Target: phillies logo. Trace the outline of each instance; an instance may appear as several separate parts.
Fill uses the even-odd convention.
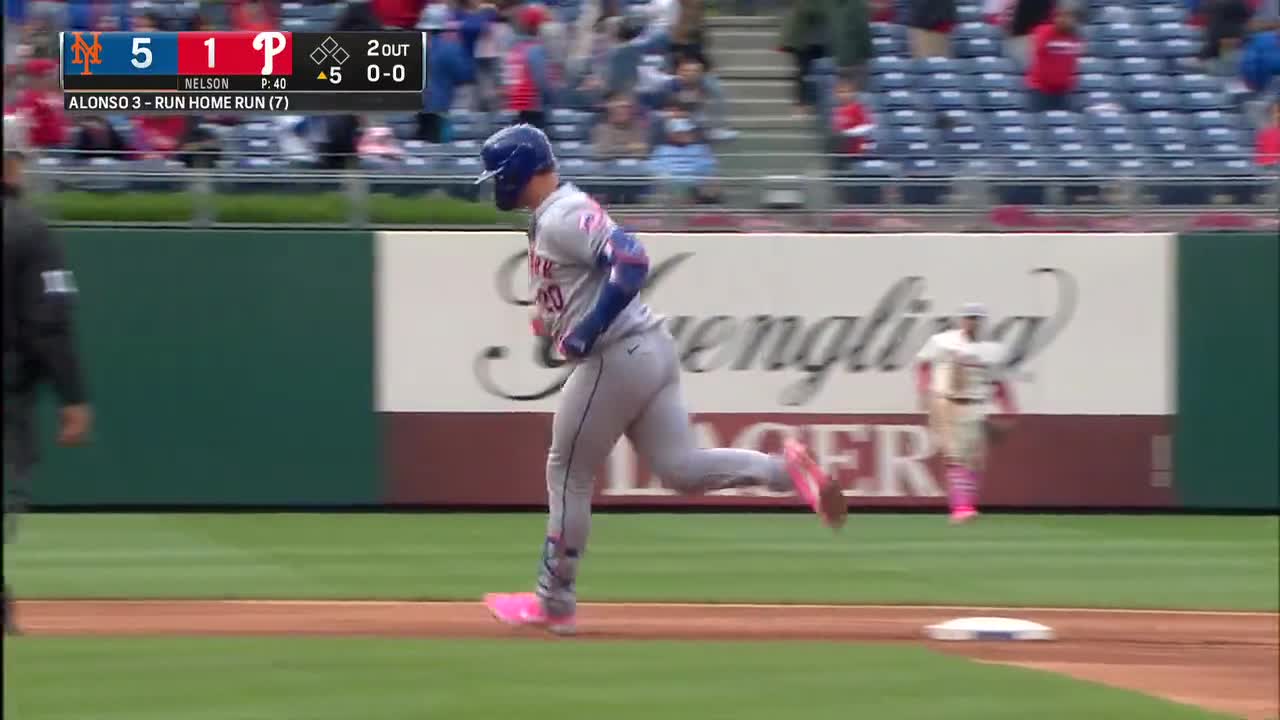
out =
[[[263,52],[264,58],[261,75],[273,75],[275,57],[284,51],[286,44],[286,40],[283,32],[260,32],[253,39],[253,49]]]

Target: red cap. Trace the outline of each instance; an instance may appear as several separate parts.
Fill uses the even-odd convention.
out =
[[[539,4],[530,4],[521,9],[519,16],[520,24],[525,28],[531,31],[537,30],[548,18],[548,13],[546,8]]]

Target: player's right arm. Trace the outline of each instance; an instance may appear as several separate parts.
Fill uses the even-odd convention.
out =
[[[936,371],[936,364],[940,355],[937,335],[932,335],[916,355],[916,365],[915,369],[918,403],[921,410],[929,411],[931,399],[932,373]]]

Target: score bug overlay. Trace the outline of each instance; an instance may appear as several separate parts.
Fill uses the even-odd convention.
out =
[[[60,33],[64,106],[70,112],[127,111],[173,113],[200,111],[268,113],[309,112],[402,112],[420,110],[426,75],[423,32],[373,32],[293,33],[280,31],[147,33],[77,31]]]

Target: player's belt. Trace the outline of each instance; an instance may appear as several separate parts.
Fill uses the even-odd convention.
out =
[[[953,397],[949,397],[948,400],[954,403],[963,405],[976,404],[981,403],[982,400],[974,398]]]

